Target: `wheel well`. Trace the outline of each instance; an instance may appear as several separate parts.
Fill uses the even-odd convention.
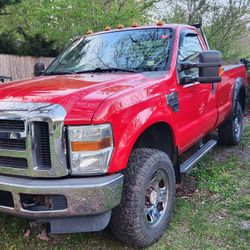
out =
[[[160,150],[168,154],[168,155],[173,161],[175,149],[174,142],[174,141],[171,128],[169,125],[163,122],[162,122],[152,125],[143,132],[137,140],[134,146],[134,148],[147,148]]]
[[[245,89],[243,88],[241,88],[239,92],[238,99],[239,102],[241,106],[243,112],[245,111],[246,105],[246,96]]]
[[[176,180],[176,183],[180,183],[181,181],[180,169],[179,160],[178,148],[175,144],[173,135],[171,127],[167,124],[163,122],[162,122],[152,125],[143,132],[137,140],[134,146],[134,148],[145,148],[156,149],[164,152],[169,156],[172,161],[174,167]]]

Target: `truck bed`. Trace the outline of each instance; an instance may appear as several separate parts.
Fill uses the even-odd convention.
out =
[[[229,64],[231,65],[223,65],[223,70],[224,72],[230,70],[241,67],[245,67],[244,64],[231,64],[233,65]]]

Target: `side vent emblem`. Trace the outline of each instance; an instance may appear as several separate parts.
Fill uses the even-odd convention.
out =
[[[173,92],[171,93],[167,95],[166,94],[166,99],[167,103],[171,108],[174,112],[178,112],[179,110],[179,105],[178,94],[177,92]]]

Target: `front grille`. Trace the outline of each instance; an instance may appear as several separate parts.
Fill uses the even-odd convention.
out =
[[[0,139],[0,149],[15,150],[25,150],[26,148],[26,144],[25,140],[21,139]]]
[[[64,120],[66,116],[66,111],[60,104],[43,103],[21,102],[0,102],[0,177],[1,179],[1,174],[23,176],[37,178],[52,178],[65,176],[69,174],[69,170],[67,166],[65,151],[64,124]]]
[[[3,167],[18,168],[22,169],[26,169],[28,168],[28,164],[27,159],[23,158],[11,157],[0,156],[0,166]]]
[[[24,121],[20,120],[0,120],[0,131],[5,131],[20,132],[24,132],[25,128],[25,124]]]
[[[26,142],[27,138],[15,139],[9,139],[10,134],[19,130],[19,133],[23,129],[25,129],[24,121],[10,120],[0,120],[0,131],[2,135],[2,138],[0,138],[0,150],[12,150],[9,156],[4,155],[0,156],[0,167],[6,167],[18,169],[28,169],[28,162],[26,157],[19,157],[19,155],[16,155],[16,152],[26,152],[27,148],[26,147]],[[33,137],[32,141],[34,146],[29,148],[29,150],[32,150],[32,147],[35,155],[34,162],[36,169],[41,170],[47,170],[51,168],[50,146],[49,133],[49,126],[47,122],[34,122],[30,124],[33,128]],[[9,131],[2,131],[7,130],[7,126]],[[7,124],[11,124],[8,127]],[[23,126],[20,125],[23,124]]]
[[[34,122],[34,133],[36,141],[35,150],[37,164],[38,169],[42,169],[42,170],[51,168],[51,163],[50,148],[49,131],[49,127],[48,123],[44,122]]]

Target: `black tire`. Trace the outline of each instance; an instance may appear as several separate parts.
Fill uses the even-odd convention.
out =
[[[233,118],[228,120],[221,125],[219,126],[218,130],[219,140],[220,144],[230,146],[234,146],[239,144],[242,138],[243,134],[243,112],[240,104],[238,101],[235,114],[234,113]]]
[[[113,210],[110,224],[113,235],[118,239],[127,244],[139,247],[144,247],[149,245],[158,240],[163,234],[171,220],[175,198],[175,175],[173,166],[169,157],[164,153],[160,151],[151,149],[135,149],[132,153],[129,162],[124,174],[124,184],[122,200],[120,205]],[[166,204],[164,208],[164,202],[158,202],[158,199],[166,200]],[[156,218],[156,213],[160,214],[159,219]],[[165,196],[159,194],[162,193],[169,193]],[[162,175],[162,180],[157,177]],[[158,183],[155,186],[150,183]],[[157,193],[157,197],[156,199],[155,193]],[[151,212],[144,212],[148,210]]]

